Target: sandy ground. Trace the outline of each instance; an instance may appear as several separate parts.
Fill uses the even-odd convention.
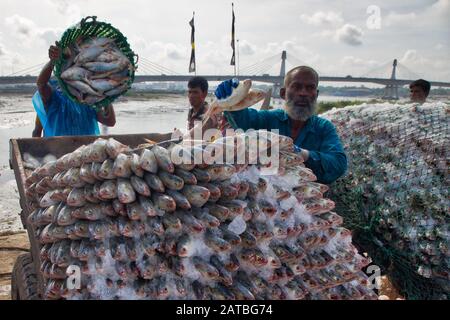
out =
[[[22,233],[18,233],[5,236],[0,236],[0,300],[8,300],[12,297],[10,295],[11,285],[11,273],[15,261],[18,256],[25,253],[29,250],[29,243],[27,234],[24,232],[20,232]]]
[[[8,233],[13,233],[22,230],[22,224],[19,216],[20,212],[19,197],[15,180],[9,180],[0,185],[0,193],[1,197],[0,208],[1,215],[0,216],[0,236]]]

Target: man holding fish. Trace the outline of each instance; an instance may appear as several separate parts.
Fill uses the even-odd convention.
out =
[[[98,135],[99,131],[98,122],[110,127],[114,126],[116,122],[114,110],[112,105],[107,106],[104,110],[96,112],[90,105],[89,101],[84,101],[84,103],[77,103],[69,99],[58,86],[57,82],[50,79],[56,60],[60,57],[60,49],[57,44],[49,47],[49,56],[50,60],[44,67],[38,77],[37,83],[38,91],[33,97],[32,101],[37,114],[35,128],[32,134],[33,137],[40,137],[43,131],[45,137],[52,136],[75,135]],[[74,68],[69,68],[72,70],[67,70],[66,77],[74,78],[76,75],[68,73],[76,73]],[[76,57],[82,59],[82,54]],[[82,81],[71,81],[77,83]]]
[[[248,92],[247,97],[239,103],[226,103],[235,97],[234,93],[244,88],[246,80],[240,84],[238,79],[232,79],[222,82],[215,91],[217,102],[211,109],[212,114],[224,111],[225,116],[234,129],[256,129],[279,130],[279,134],[293,138],[297,150],[305,160],[305,165],[312,170],[317,177],[319,182],[328,184],[333,182],[345,173],[347,166],[347,158],[334,126],[330,121],[315,115],[318,91],[319,76],[315,70],[306,66],[300,66],[291,70],[286,74],[283,87],[280,91],[281,98],[285,100],[284,109],[266,110],[258,110],[247,107],[263,99],[258,99],[244,103],[245,99],[250,100],[252,91]]]

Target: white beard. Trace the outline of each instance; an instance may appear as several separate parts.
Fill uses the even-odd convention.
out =
[[[291,100],[287,100],[285,104],[285,110],[291,119],[296,120],[302,121],[306,121],[312,116],[315,114],[317,104],[315,100],[313,103],[306,107],[299,107],[294,104]]]

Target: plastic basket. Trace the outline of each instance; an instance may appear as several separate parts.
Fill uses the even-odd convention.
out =
[[[69,92],[66,84],[60,77],[63,65],[65,64],[66,60],[63,55],[64,49],[66,48],[76,41],[80,37],[90,38],[91,37],[105,37],[114,39],[116,45],[121,51],[131,62],[132,66],[128,83],[128,89],[120,94],[108,97],[92,106],[93,108],[97,110],[107,106],[120,96],[128,91],[134,81],[135,71],[137,68],[138,57],[131,49],[126,37],[117,29],[108,23],[97,21],[97,16],[88,16],[74,26],[67,29],[59,42],[61,53],[59,58],[55,64],[55,75],[63,92],[73,101],[79,103],[79,101]]]

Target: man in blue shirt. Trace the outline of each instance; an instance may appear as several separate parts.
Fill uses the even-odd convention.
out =
[[[38,77],[37,82],[38,90],[32,98],[32,102],[37,114],[35,123],[35,127],[32,133],[32,137],[41,137],[43,131],[44,137],[70,135],[98,135],[99,131],[98,122],[110,127],[114,127],[116,120],[113,105],[107,106],[105,110],[97,112],[90,106],[72,101],[63,93],[55,80],[50,80],[54,65],[60,55],[60,48],[57,46],[50,46],[49,51],[49,56],[50,60],[44,67]]]
[[[278,129],[280,134],[291,137],[297,148],[297,152],[301,153],[305,160],[305,165],[312,170],[318,178],[319,182],[328,184],[333,182],[345,173],[347,166],[347,159],[334,125],[328,120],[315,115],[317,99],[319,91],[318,87],[319,77],[316,71],[310,67],[300,66],[289,71],[286,75],[283,88],[279,91],[281,98],[285,100],[284,110],[280,109],[272,110],[257,110],[250,108],[233,112],[224,112],[225,116],[234,129],[240,128],[244,130],[253,129],[264,129],[271,130]],[[235,78],[221,83],[216,90],[215,94],[218,99],[224,99],[230,96],[234,88],[238,86],[239,81]]]

